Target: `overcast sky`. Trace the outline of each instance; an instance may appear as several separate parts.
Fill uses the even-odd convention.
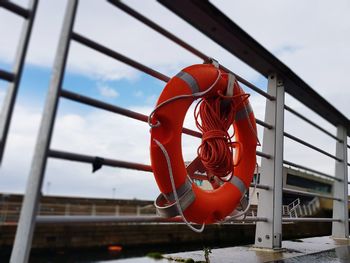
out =
[[[216,0],[211,2],[294,71],[347,117],[350,118],[350,80],[348,76],[350,65],[350,1],[337,1],[337,5],[328,1],[230,1]],[[40,0],[39,6],[27,58],[4,158],[0,171],[0,192],[23,192],[29,171],[58,40],[67,1]],[[149,129],[146,124],[61,99],[51,148],[80,153],[149,164]],[[74,30],[171,77],[184,67],[202,61],[106,2],[95,0],[84,0],[80,2]],[[164,83],[72,41],[63,88],[77,92],[120,106],[148,114],[154,106],[157,98],[164,87]],[[90,165],[49,159],[42,191],[53,195],[112,197],[114,187],[116,198],[154,199],[159,191],[151,173],[104,167],[92,175]],[[130,0],[124,2],[234,71],[265,90],[267,82],[263,77],[155,1],[151,0],[144,1]],[[11,70],[23,20],[0,8],[0,35],[5,37],[0,38],[0,68]],[[334,163],[332,159],[285,139],[285,159],[329,173],[334,174]],[[285,130],[334,154],[336,146],[331,138],[290,114],[285,113]],[[335,134],[335,128],[286,94],[286,103]],[[194,158],[199,140],[184,135],[183,148],[185,161]],[[260,119],[264,118],[265,99],[246,88],[251,95],[251,102],[256,116]],[[8,84],[0,80],[0,97],[4,96]],[[194,128],[190,113],[185,126]],[[25,6],[27,1],[15,1]],[[262,141],[261,128],[258,133]]]

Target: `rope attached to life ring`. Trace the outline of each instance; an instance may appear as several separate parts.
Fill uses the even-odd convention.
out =
[[[238,165],[240,160],[234,163],[233,158],[235,148],[240,146],[243,151],[241,144],[232,140],[235,134],[234,127],[232,135],[229,134],[229,129],[234,122],[236,113],[239,106],[249,98],[250,94],[242,94],[229,96],[225,96],[218,92],[218,97],[205,98],[201,99],[195,107],[194,116],[197,128],[203,133],[202,142],[197,151],[198,155],[207,171],[209,181],[215,176],[224,182],[230,181],[233,175],[233,168]]]

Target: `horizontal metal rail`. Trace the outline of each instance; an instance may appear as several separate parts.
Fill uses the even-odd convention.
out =
[[[72,39],[90,48],[100,52],[105,55],[111,57],[128,65],[139,70],[156,78],[165,82],[167,82],[171,79],[169,77],[140,63],[123,55],[104,46],[77,33],[73,32],[72,35]]]
[[[342,221],[340,219],[328,218],[282,218],[282,221],[285,222],[338,222]]]
[[[309,192],[303,191],[292,189],[287,188],[283,188],[283,192],[285,193],[296,194],[306,196],[318,197],[328,199],[340,201],[342,201],[342,199],[333,197],[334,196],[320,194],[316,193]]]
[[[81,103],[98,108],[115,113],[135,119],[144,122],[148,123],[148,116],[120,107],[100,101],[89,97],[85,96],[63,89],[61,92],[61,96],[67,99],[68,99]],[[183,128],[182,131],[186,134],[199,138],[203,137],[201,133],[187,128]]]
[[[1,0],[0,3],[0,7],[2,7],[18,15],[24,17],[22,18],[28,19],[30,16],[31,11],[22,7],[21,6],[14,3],[10,1],[6,1]]]
[[[342,161],[342,160],[331,154],[330,154],[327,152],[307,142],[292,135],[286,132],[284,132],[284,136],[299,143],[323,154],[338,161]]]
[[[36,222],[44,224],[63,223],[122,223],[183,223],[182,218],[180,217],[168,218],[164,218],[157,216],[149,215],[151,216],[36,216]],[[228,219],[228,222],[249,222],[266,221],[266,218],[251,217],[247,217],[244,219]]]
[[[36,216],[36,223],[46,223],[44,224],[53,223],[108,223],[106,222],[113,223],[141,223],[172,222],[181,222],[181,218],[177,217],[170,219],[152,215],[150,216],[92,216],[86,215],[88,216]]]
[[[290,112],[296,116],[300,118],[311,125],[315,127],[329,136],[336,140],[340,142],[342,142],[342,140],[341,140],[331,133],[320,126],[314,122],[307,118],[303,115],[294,110],[290,107],[286,105],[284,106],[285,110],[286,110]]]
[[[118,0],[108,0],[111,4],[117,7],[137,20],[141,22],[154,30],[165,37],[182,47],[196,56],[202,59],[206,62],[210,61],[211,57],[208,56],[192,46],[176,36],[167,30],[157,24],[136,11],[122,2]],[[275,98],[262,90],[243,78],[222,65],[219,65],[221,69],[236,76],[236,79],[240,82],[254,91],[267,98],[270,100],[274,100]]]
[[[340,182],[343,180],[341,179],[330,175],[313,169],[297,164],[289,161],[283,160],[283,163],[287,165],[288,165],[305,170],[328,178],[334,180],[336,180]]]
[[[96,156],[91,156],[73,153],[63,151],[53,150],[49,150],[48,155],[49,157],[53,158],[62,159],[70,161],[74,161],[93,164],[94,163],[95,163],[97,159],[98,161],[101,165],[105,165],[113,167],[117,167],[130,169],[149,172],[152,172],[152,167],[149,165],[118,160],[98,157]]]
[[[91,106],[109,111],[115,113],[135,119],[144,122],[148,122],[148,116],[120,107],[100,101],[80,94],[76,93],[63,89],[61,92],[61,96],[67,99],[82,103]],[[199,138],[202,138],[202,133],[187,128],[183,128],[183,133]],[[261,153],[262,157],[266,158],[271,156]],[[257,122],[258,124],[258,119]]]
[[[110,159],[94,156],[85,155],[56,150],[49,150],[48,156],[52,158],[63,159],[63,160],[74,161],[92,164],[98,159],[101,165],[104,165],[114,167],[124,168],[142,171],[149,172],[153,172],[152,167],[149,165],[137,163],[118,160],[114,159]],[[257,188],[268,190],[271,188],[267,185],[257,184],[256,187]],[[194,179],[206,180],[206,177],[202,176],[195,176]],[[254,187],[253,183],[249,186]]]
[[[264,153],[260,151],[256,151],[256,155],[267,159],[271,159],[271,155]]]
[[[15,78],[15,74],[11,73],[12,72],[8,72],[4,70],[1,70],[0,68],[0,79],[7,80],[5,81],[13,82]]]
[[[258,119],[256,119],[256,123],[259,124],[259,125],[269,129],[272,129],[274,127],[272,125],[268,124],[265,122]]]
[[[122,10],[126,13],[133,17],[154,30],[162,35],[167,38],[171,40],[180,46],[189,51],[193,54],[202,59],[205,61],[209,61],[209,57],[194,47],[185,42],[181,39],[176,36],[152,21],[136,11],[123,3],[122,1],[116,0],[108,0],[108,2]]]
[[[261,184],[256,184],[256,189],[257,188],[260,189],[269,190],[272,188],[270,186]],[[255,187],[255,185],[253,182],[252,184],[251,182],[250,187]]]

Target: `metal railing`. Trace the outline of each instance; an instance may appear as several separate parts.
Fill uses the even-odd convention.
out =
[[[48,203],[40,203],[36,220],[37,223],[43,223],[47,224],[52,223],[85,223],[101,223],[105,222],[124,223],[130,223],[141,222],[145,223],[150,222],[155,223],[159,222],[164,223],[181,223],[182,221],[180,217],[167,219],[159,217],[156,213],[155,207],[152,205],[133,205],[119,205],[117,204],[103,205],[91,203],[92,204],[78,204],[64,203],[60,204]],[[19,202],[3,201],[0,207],[0,225],[12,225],[17,223],[20,213],[21,203]],[[228,220],[228,222],[247,222],[266,221],[266,219],[254,217],[247,217]]]
[[[42,216],[43,218],[46,216],[54,217],[58,218],[62,216],[77,216],[89,218],[87,217],[92,216],[107,216],[111,217],[128,216],[156,216],[156,211],[153,205],[138,205],[116,204],[109,204],[104,205],[92,203],[88,204],[81,204],[63,203],[59,204],[51,203],[40,203],[38,211],[38,216]],[[0,204],[0,225],[12,224],[17,223],[19,218],[21,206],[21,202],[5,201],[3,200]]]
[[[16,4],[9,1],[0,1],[0,8],[3,8],[19,16],[23,17],[24,21],[22,28],[21,36],[17,48],[16,57],[14,63],[12,72],[8,72],[4,70],[0,69],[0,79],[10,82],[7,90],[0,115],[0,165],[2,161],[7,139],[10,123],[15,104],[19,86],[21,79],[22,74],[26,55],[34,21],[38,4],[38,0],[29,0],[29,8],[24,8]]]
[[[219,66],[224,71],[233,73],[240,83],[266,98],[265,120],[257,120],[258,124],[264,128],[263,145],[262,151],[256,154],[262,158],[262,172],[260,182],[257,186],[259,193],[258,215],[244,220],[256,222],[256,233],[255,246],[276,249],[281,248],[282,232],[282,222],[333,222],[333,237],[348,237],[347,166],[347,137],[350,133],[350,121],[333,107],[283,64],[243,31],[210,3],[205,1],[179,1],[161,0],[159,2],[184,19],[236,56],[268,78],[267,93],[222,65]],[[146,123],[148,116],[63,89],[62,84],[70,43],[74,41],[128,65],[144,73],[166,82],[171,78],[120,53],[90,39],[73,30],[78,3],[78,0],[69,0],[67,6],[55,59],[54,67],[39,133],[29,177],[11,258],[11,262],[27,262],[29,255],[34,230],[36,222],[46,223],[59,222],[84,222],[88,219],[81,217],[37,217],[38,206],[47,160],[53,158],[87,163],[112,166],[151,172],[151,166],[122,160],[116,160],[50,149],[50,145],[59,99],[63,98],[128,117]],[[325,198],[333,200],[333,218],[282,218],[282,192]],[[336,160],[335,177],[283,159],[283,137],[291,139]],[[334,180],[333,196],[282,188],[283,164],[290,165]],[[291,134],[284,132],[284,110],[289,111],[336,140],[336,156],[332,155]],[[162,27],[121,2],[116,0],[109,0],[108,2],[206,62],[210,60],[208,56],[182,40]],[[285,91],[325,118],[337,127],[337,135],[334,135],[284,104]],[[97,216],[89,219],[100,222],[178,222],[179,218],[167,220],[153,216],[145,218],[125,217],[103,217]],[[183,133],[200,138],[201,134],[196,131],[184,128]],[[7,79],[14,78],[10,73],[0,71],[0,76]],[[197,11],[195,16],[193,10]]]

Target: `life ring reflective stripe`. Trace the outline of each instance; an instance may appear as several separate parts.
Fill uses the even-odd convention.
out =
[[[169,81],[163,90],[156,105],[163,105],[154,112],[153,118],[159,121],[160,125],[151,129],[151,163],[154,175],[159,188],[162,193],[155,202],[159,213],[163,216],[175,216],[176,212],[167,162],[164,150],[169,156],[177,193],[179,197],[181,207],[187,220],[200,224],[217,222],[223,219],[235,209],[252,180],[256,163],[256,153],[257,137],[255,117],[248,100],[238,99],[238,107],[234,122],[235,136],[240,146],[236,148],[235,161],[241,160],[234,170],[234,175],[230,181],[213,190],[203,190],[195,184],[188,181],[187,174],[182,155],[181,138],[184,119],[187,111],[195,98],[190,96],[165,104],[163,103],[178,96],[204,93],[204,97],[217,96],[218,90],[224,94],[228,85],[228,75],[210,64],[201,64],[187,67]],[[233,88],[233,94],[245,94],[235,80]],[[222,74],[216,85],[208,93],[208,87],[213,84],[218,77],[218,74]]]

